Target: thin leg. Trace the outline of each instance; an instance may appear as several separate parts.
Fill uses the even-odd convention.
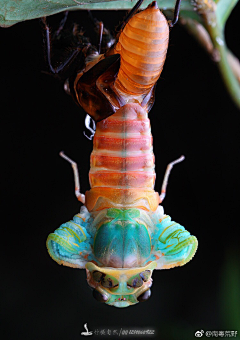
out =
[[[172,20],[168,22],[170,27],[172,27],[177,23],[179,15],[180,10],[181,0],[177,0],[175,6],[174,12],[174,16]]]
[[[58,28],[54,35],[54,38],[58,36],[64,27],[65,24],[67,20],[68,14],[70,12],[66,11],[64,12],[64,16],[60,23]]]
[[[99,41],[98,46],[98,51],[100,55],[101,51],[102,53],[104,53],[106,49],[108,50],[113,44],[114,44],[115,40],[111,34],[109,30],[104,27],[103,23],[98,21],[96,18],[94,18],[90,10],[88,10],[88,15],[94,26],[95,30],[98,30]],[[102,50],[104,50],[104,52],[102,52]],[[101,26],[102,24],[102,28]]]
[[[167,168],[165,173],[163,182],[160,196],[160,204],[164,199],[166,194],[166,190],[168,182],[168,180],[171,170],[175,164],[182,162],[185,158],[186,157],[182,156],[180,158],[168,164]]]
[[[45,30],[46,38],[46,45],[47,59],[50,70],[53,74],[57,74],[70,64],[73,62],[73,61],[81,51],[83,52],[86,48],[86,50],[90,47],[90,43],[86,46],[84,48],[76,47],[69,57],[62,63],[57,67],[53,67],[51,59],[51,48],[50,33],[50,29],[47,23],[46,17],[42,17],[41,20]]]
[[[43,17],[39,19],[41,20],[44,27],[46,36],[45,35],[46,43],[47,59],[49,67],[52,73],[55,74],[56,72],[52,65],[51,60],[51,52],[50,35],[50,31],[49,27],[47,23],[46,17]]]
[[[99,55],[101,52],[102,37],[103,35],[103,26],[104,28],[103,22],[99,22],[99,35],[98,50]]]
[[[124,20],[117,28],[115,31],[117,32],[121,31],[124,27],[137,11],[142,4],[144,0],[139,0],[129,13]]]
[[[73,169],[74,174],[75,190],[75,194],[78,200],[84,204],[85,204],[85,195],[80,193],[79,172],[78,174],[78,171],[77,164],[64,154],[64,152],[60,152],[60,156],[66,160],[70,163]]]

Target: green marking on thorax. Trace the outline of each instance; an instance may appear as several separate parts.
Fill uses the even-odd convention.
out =
[[[108,208],[107,215],[105,216],[118,220],[126,221],[129,220],[133,220],[131,219],[136,218],[140,217],[140,211],[137,209],[130,209],[124,210],[112,208],[110,208],[109,210]]]

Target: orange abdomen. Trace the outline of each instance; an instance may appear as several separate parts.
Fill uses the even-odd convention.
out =
[[[158,8],[155,1],[144,10],[138,13],[131,18],[121,33],[114,52],[121,54],[121,64],[117,78],[114,86],[123,93],[132,94],[146,94],[153,87],[160,75],[163,67],[166,56],[169,38],[169,27],[165,17]]]
[[[159,203],[159,195],[154,190],[155,176],[155,170],[154,157],[152,149],[152,138],[149,120],[146,112],[138,103],[126,104],[113,115],[97,123],[96,131],[93,142],[93,151],[91,155],[91,167],[89,175],[91,190],[86,193],[86,206],[89,211],[98,210],[114,207],[128,208],[135,207],[154,211],[157,207]]]

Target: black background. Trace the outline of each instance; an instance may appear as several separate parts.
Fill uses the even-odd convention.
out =
[[[193,260],[184,267],[163,271],[155,271],[153,277],[152,298],[147,302],[123,310],[96,303],[86,282],[85,271],[59,266],[49,257],[45,245],[47,235],[78,212],[80,207],[75,197],[72,169],[58,154],[62,150],[79,164],[82,193],[89,189],[88,177],[89,161],[92,145],[83,135],[85,115],[64,92],[62,86],[54,79],[40,71],[46,70],[43,54],[42,37],[38,19],[0,30],[1,44],[1,138],[2,199],[1,250],[3,248],[1,278],[1,303],[4,339],[61,339],[78,340],[83,329],[83,324],[87,322],[89,330],[113,329],[155,329],[155,338],[167,340],[176,339],[195,339],[194,333],[198,330],[240,330],[239,315],[239,217],[239,148],[240,112],[231,100],[224,86],[217,68],[205,53],[179,24],[171,32],[169,50],[164,70],[158,83],[155,104],[150,113],[156,163],[156,191],[160,190],[166,164],[184,154],[187,160],[175,167],[171,175],[164,206],[165,212],[199,239],[199,248]],[[240,7],[238,4],[226,24],[226,38],[229,48],[240,58],[240,34],[239,23]],[[112,30],[126,13],[120,12],[94,12],[95,16],[103,20]],[[86,21],[86,13],[79,12],[69,15],[73,20]],[[56,20],[62,19],[60,14]]]

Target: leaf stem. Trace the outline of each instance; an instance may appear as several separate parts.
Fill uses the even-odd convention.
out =
[[[209,33],[215,50],[218,52],[219,56],[216,61],[220,72],[227,89],[232,99],[238,108],[240,109],[240,85],[229,63],[227,45],[226,47],[225,39],[223,33],[218,24],[214,25],[207,23]]]
[[[186,17],[182,19],[182,22],[211,56],[213,60],[217,65],[228,92],[237,107],[240,109],[240,64],[238,60],[228,49],[225,42],[224,33],[224,29],[225,23],[217,11],[217,6],[221,5],[219,0],[218,4],[212,0],[205,1],[203,0],[195,0],[196,8],[197,12],[202,19],[202,23],[197,23],[196,21]],[[237,0],[232,0],[232,3],[236,4]],[[227,19],[226,14],[223,18]]]

